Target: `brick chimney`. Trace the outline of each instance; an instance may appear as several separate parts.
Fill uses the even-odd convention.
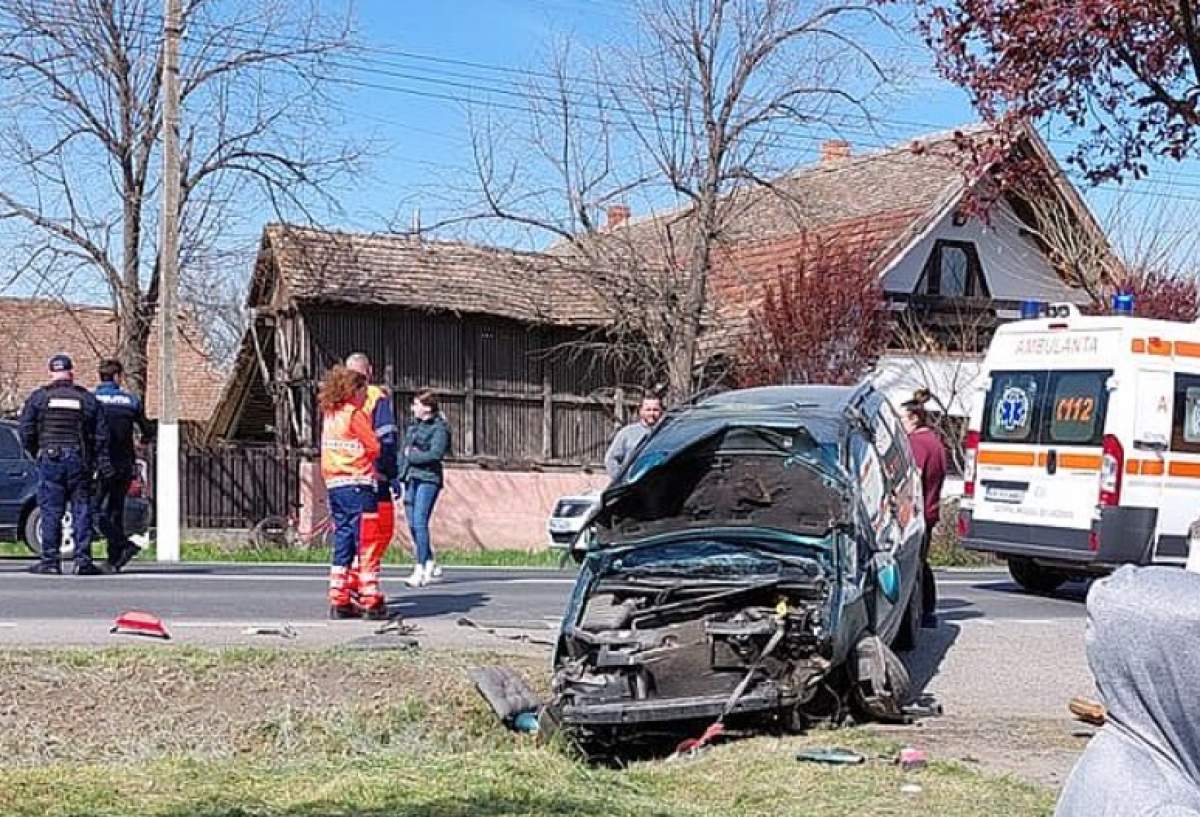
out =
[[[604,227],[605,230],[612,230],[621,226],[627,222],[631,215],[631,210],[629,206],[624,204],[615,204],[609,206],[606,211],[606,221]]]
[[[821,155],[821,160],[824,163],[851,158],[851,146],[848,141],[840,139],[830,139],[822,142]]]

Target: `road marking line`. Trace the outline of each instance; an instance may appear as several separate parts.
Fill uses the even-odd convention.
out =
[[[522,579],[500,580],[503,584],[571,584],[575,584],[575,579]],[[473,582],[470,580],[461,580],[457,583],[477,583],[491,581],[488,579],[480,579]]]
[[[284,625],[277,622],[247,621],[236,622],[226,621],[168,621],[168,626],[176,628],[184,628],[203,629],[207,628],[228,629],[243,629],[253,627],[280,627]],[[323,622],[289,622],[285,623],[295,629],[308,629],[327,628],[330,624]]]
[[[14,628],[18,627],[18,624],[14,622],[0,622],[0,628]]]

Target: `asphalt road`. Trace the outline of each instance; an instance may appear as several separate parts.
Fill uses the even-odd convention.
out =
[[[134,564],[122,575],[84,578],[31,576],[23,571],[29,562],[15,559],[0,561],[0,628],[36,620],[107,621],[127,609],[147,610],[178,624],[268,620],[299,622],[324,621],[326,569],[321,566],[184,564],[180,565]],[[412,620],[468,616],[492,620],[557,621],[574,579],[568,570],[447,568],[441,581],[419,590],[408,589],[399,579],[405,574],[398,569],[384,572],[391,611]],[[944,621],[964,624],[1045,623],[1080,620],[1085,586],[1069,585],[1056,599],[1024,595],[1003,571],[948,572],[938,573],[939,614]]]
[[[91,646],[135,643],[306,647],[386,643],[386,638],[374,635],[376,622],[325,620],[325,568],[318,566],[184,564],[176,567],[137,562],[121,575],[89,578],[26,575],[27,560],[0,558],[0,647]],[[939,628],[923,631],[918,649],[905,657],[918,689],[937,695],[948,709],[976,719],[1007,723],[1013,718],[1062,719],[1070,696],[1095,694],[1083,651],[1085,585],[1070,585],[1055,598],[1029,596],[1019,590],[1004,571],[939,572]],[[402,570],[384,570],[391,611],[417,627],[421,648],[475,649],[498,652],[522,650],[546,655],[573,581],[571,572],[551,570],[447,568],[441,582],[415,591],[401,584]],[[170,643],[108,633],[115,616],[126,610],[144,610],[162,618],[173,635]],[[248,632],[253,626],[286,624],[293,626],[298,636],[288,639]],[[460,625],[465,616],[492,631]]]

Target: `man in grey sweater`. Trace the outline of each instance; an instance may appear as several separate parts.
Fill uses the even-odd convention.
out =
[[[610,479],[616,479],[628,462],[632,454],[650,433],[663,415],[663,406],[661,398],[653,395],[645,395],[642,399],[639,410],[639,420],[622,428],[615,436],[605,456],[605,467]]]
[[[1087,657],[1108,716],[1106,724],[1091,742],[1068,779],[1055,812],[1056,817],[1200,817],[1200,721],[1195,714],[1200,695],[1200,661],[1196,646],[1200,636],[1200,576],[1170,567],[1125,567],[1092,585],[1087,601],[1088,620],[1086,638]]]

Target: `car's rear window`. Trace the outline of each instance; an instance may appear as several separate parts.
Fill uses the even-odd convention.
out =
[[[1112,370],[1062,371],[996,371],[991,374],[992,384],[985,401],[983,441],[998,443],[1064,445],[1099,445],[1102,439],[1108,395],[1107,382]]]

